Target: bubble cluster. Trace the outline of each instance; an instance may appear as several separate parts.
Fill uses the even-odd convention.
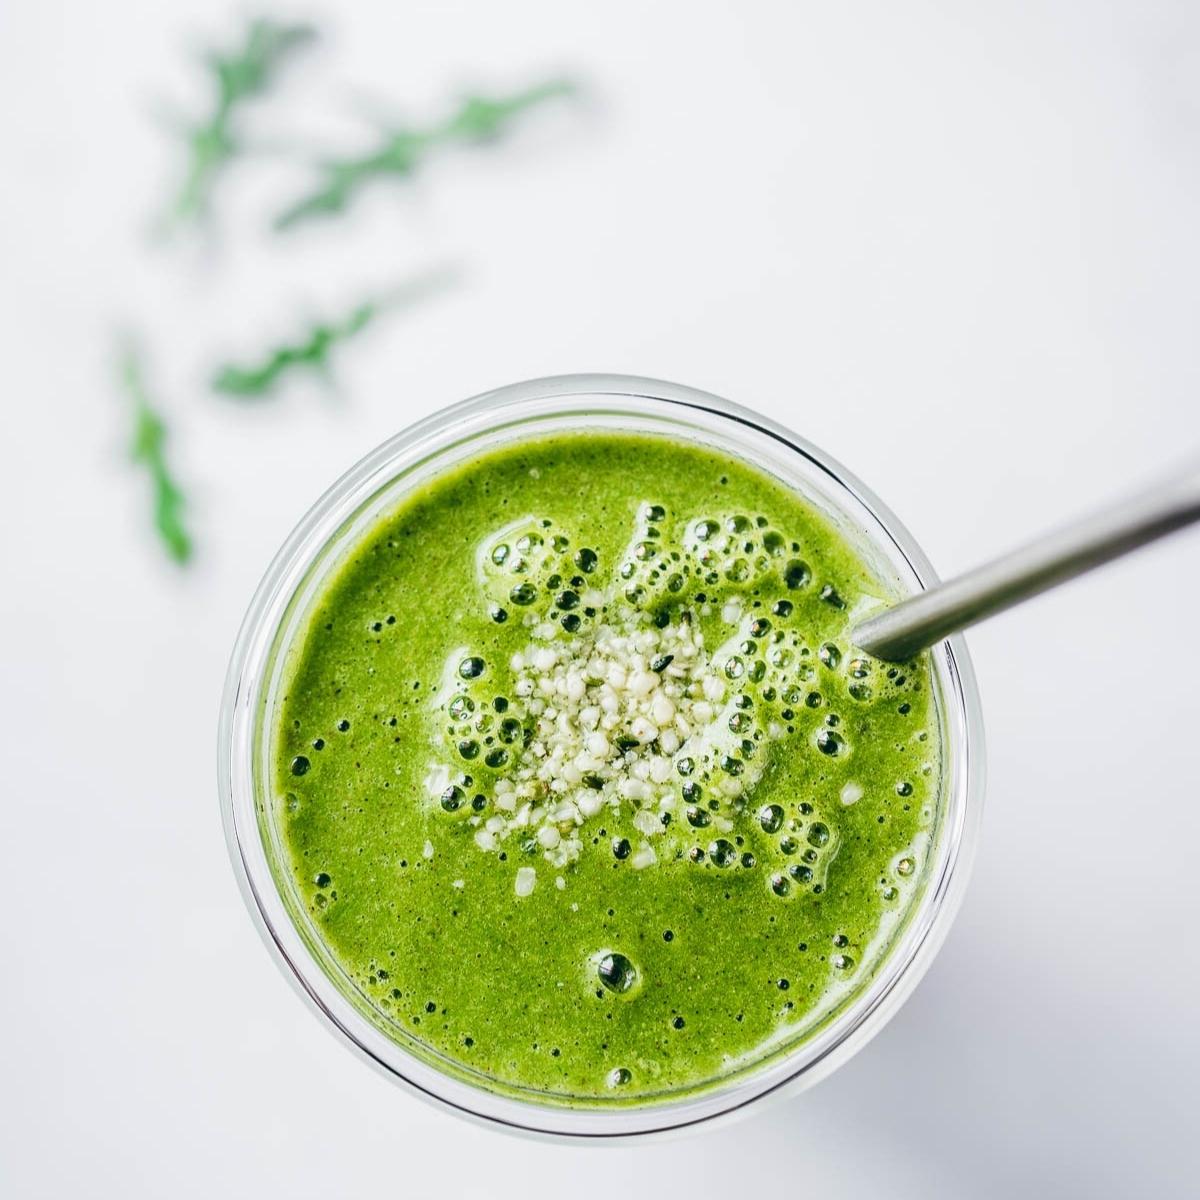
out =
[[[630,542],[616,569],[620,597],[629,605],[642,606],[650,600],[693,592],[700,587],[715,589],[725,584],[766,586],[784,592],[807,586],[812,576],[807,564],[797,557],[800,546],[769,527],[766,518],[737,513],[713,514],[678,520],[661,505],[650,503],[641,506]]]
[[[829,640],[807,645],[792,595],[811,587],[810,605],[819,592],[800,546],[759,516],[736,512],[678,516],[649,501],[638,508],[630,540],[614,563],[548,518],[524,517],[482,541],[477,557],[484,607],[491,620],[516,620],[528,633],[528,645],[505,664],[465,646],[448,662],[441,704],[446,756],[429,771],[428,788],[446,814],[469,821],[478,848],[541,857],[558,869],[577,859],[587,845],[586,825],[605,821],[612,866],[643,869],[665,858],[683,858],[710,870],[764,870],[764,884],[780,897],[820,890],[839,843],[831,823],[814,818],[812,803],[775,803],[744,813],[744,798],[763,773],[774,743],[799,731],[803,713],[821,714],[817,728],[804,716],[812,755],[841,760],[853,753],[853,738],[833,699],[870,687],[874,664]],[[766,857],[742,845],[738,829],[771,839]],[[836,607],[841,595],[826,582],[820,598]]]

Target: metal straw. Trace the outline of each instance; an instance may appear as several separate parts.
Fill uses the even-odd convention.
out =
[[[1197,461],[1186,472],[953,579],[903,601],[854,625],[849,636],[855,646],[885,661],[903,661],[945,637],[1168,534],[1200,520],[1200,465]]]

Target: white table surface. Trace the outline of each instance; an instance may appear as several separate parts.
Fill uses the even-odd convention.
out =
[[[0,6],[0,317],[4,386],[0,483],[0,1195],[15,1196],[485,1197],[1186,1195],[1195,1187],[1200,806],[1197,800],[1199,535],[1184,535],[972,633],[989,731],[990,787],[981,849],[967,901],[939,959],[901,1013],[854,1061],[817,1089],[732,1127],[665,1144],[599,1148],[533,1144],[462,1123],[409,1097],[349,1055],[302,1006],[263,949],[235,888],[220,830],[214,784],[214,729],[226,657],[259,573],[304,508],[351,462],[400,427],[444,404],[518,378],[578,370],[627,371],[686,381],[762,409],[832,451],[888,500],[946,574],[1151,475],[1199,444],[1200,11],[1192,3],[622,3],[341,0],[325,20],[336,35],[253,114],[254,136],[279,154],[232,171],[220,196],[222,238],[152,246],[144,234],[176,161],[153,115],[161,101],[196,104],[202,85],[182,54],[189,37],[235,28],[223,5],[11,1]],[[461,85],[517,86],[562,67],[591,82],[587,107],[538,122],[499,153],[447,156],[411,187],[380,185],[349,218],[274,241],[256,226],[308,176],[285,149],[360,137],[367,109],[430,113]],[[240,408],[207,392],[205,378],[222,354],[247,354],[316,313],[338,313],[366,291],[448,262],[462,266],[459,286],[374,328],[336,360],[337,390],[302,381],[276,401]],[[110,381],[114,330],[140,330],[191,502],[199,556],[184,572],[165,562],[149,532],[146,488],[125,459],[124,411]]]

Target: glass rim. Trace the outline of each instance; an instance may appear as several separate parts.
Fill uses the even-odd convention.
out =
[[[766,440],[783,457],[815,472],[836,497],[821,493],[844,513],[847,505],[872,524],[859,532],[897,568],[904,568],[911,591],[936,584],[937,575],[911,534],[873,493],[831,456],[771,419],[706,392],[662,381],[622,375],[569,375],[512,384],[441,409],[388,439],[343,474],[308,511],[274,557],[254,595],[236,640],[225,683],[218,732],[218,789],[227,844],[241,892],[257,928],[284,974],[327,1023],[362,1057],[423,1098],[471,1118],[525,1133],[596,1140],[667,1133],[731,1118],[767,1096],[789,1094],[821,1080],[857,1052],[897,1011],[935,957],[963,898],[977,839],[982,809],[984,760],[982,713],[973,671],[961,634],[946,640],[931,651],[948,761],[940,805],[937,858],[894,943],[883,950],[872,975],[837,1014],[791,1048],[723,1084],[719,1081],[694,1096],[610,1107],[561,1107],[503,1094],[457,1078],[418,1057],[367,1019],[328,975],[292,918],[279,892],[259,827],[256,756],[259,713],[268,663],[284,615],[310,570],[350,518],[398,478],[471,437],[494,433],[539,415],[597,413],[597,400],[629,413],[656,414],[683,429],[700,419],[730,437],[730,452],[739,457],[738,439]]]

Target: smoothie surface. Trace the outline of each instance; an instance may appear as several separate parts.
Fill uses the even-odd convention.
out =
[[[919,894],[942,783],[942,747],[927,660],[894,667],[857,654],[846,637],[852,615],[893,595],[819,510],[776,480],[733,457],[663,437],[594,431],[542,437],[488,452],[422,486],[360,538],[323,589],[287,657],[284,696],[268,717],[276,809],[293,892],[320,938],[390,1036],[446,1069],[495,1090],[573,1105],[643,1102],[699,1091],[801,1040],[873,973]]]

